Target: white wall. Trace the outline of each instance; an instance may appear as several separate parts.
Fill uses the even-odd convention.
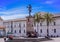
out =
[[[26,36],[26,32],[24,34],[24,29],[26,31],[26,21],[21,21],[17,22],[13,22],[13,33],[15,36]],[[49,30],[49,36],[53,35],[54,36],[58,36],[56,35],[60,36],[60,18],[56,18],[55,23],[56,21],[56,23],[55,27],[53,23],[55,22],[50,23]],[[35,28],[37,32],[38,30],[39,36],[46,36],[47,34],[47,30],[46,21],[42,23],[42,26],[40,26],[40,22],[37,30],[37,22],[35,27],[34,25],[34,30]],[[11,31],[11,27],[8,28],[7,26],[11,26],[11,23],[7,21],[8,22],[2,25],[6,26],[6,33],[9,31]],[[19,25],[20,23],[21,25],[21,33],[19,33],[20,28]],[[54,29],[56,29],[56,33],[54,33]],[[42,33],[41,34],[40,29],[42,29]],[[15,34],[15,29],[17,32]],[[25,23],[25,27],[23,26]],[[16,26],[15,28],[14,26],[15,24]],[[2,24],[3,23],[0,24],[1,26]]]
[[[24,34],[24,29],[26,31],[26,21],[21,21],[19,22],[13,22],[13,34],[16,36],[25,36],[26,34],[26,32]],[[20,23],[21,27],[20,29],[19,25]],[[21,33],[19,33],[19,30],[21,30]],[[16,34],[15,32],[16,29]],[[16,28],[15,26],[16,24]],[[25,28],[24,26],[25,24]]]
[[[55,19],[56,25],[54,25],[54,22],[51,22],[49,25],[49,29],[48,27],[49,31],[49,36],[53,35],[51,36],[58,36],[56,35],[60,36],[60,18],[57,18]],[[34,29],[36,29],[36,30],[39,34],[39,36],[46,36],[47,34],[47,30],[46,21],[42,23],[42,26],[40,26],[40,22],[37,30],[37,22],[35,27],[34,25]],[[54,33],[54,29],[56,29],[56,33]],[[40,29],[42,29],[42,33],[41,34]]]

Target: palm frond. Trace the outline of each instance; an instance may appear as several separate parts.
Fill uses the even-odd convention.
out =
[[[44,19],[49,22],[50,22],[54,21],[53,15],[49,13],[45,13],[47,14],[44,14]]]

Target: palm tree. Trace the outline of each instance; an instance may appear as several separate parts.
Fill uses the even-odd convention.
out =
[[[38,26],[39,22],[42,23],[44,19],[43,18],[41,15],[42,14],[36,13],[34,16],[34,26],[36,22],[37,24],[37,34],[39,30]]]
[[[46,21],[47,29],[47,38],[49,38],[49,23],[53,22],[54,20],[53,15],[49,13],[45,13],[47,14],[43,14],[45,15],[43,16],[45,21]]]

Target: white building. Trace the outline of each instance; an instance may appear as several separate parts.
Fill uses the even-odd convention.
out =
[[[31,20],[31,24],[33,24],[31,26],[32,26],[31,28],[29,28],[30,25],[28,25],[29,22],[28,22],[29,19],[28,19],[28,17],[27,18],[19,18],[20,19],[4,20],[0,22],[0,24],[1,24],[6,27],[5,29],[6,30],[6,35],[11,34],[12,33],[14,36],[26,36],[27,31],[29,31],[29,30],[33,30],[33,31],[35,30],[36,31],[39,33],[39,36],[47,36],[47,26],[46,26],[46,22],[40,23],[37,25],[37,22],[35,26],[33,22],[33,17],[30,17],[30,20]],[[49,36],[60,36],[60,15],[59,14],[54,14],[55,21],[51,23],[50,23],[50,25],[49,25]],[[44,13],[41,13],[41,14],[44,14]],[[33,27],[33,28],[32,27]],[[38,27],[38,28],[37,28]],[[32,28],[32,29],[31,29]]]
[[[0,35],[1,37],[5,35],[5,27],[3,25],[3,20],[0,16]]]
[[[11,33],[15,36],[26,36],[26,18],[22,18],[24,19],[19,19],[7,20],[3,21],[3,26],[7,27],[6,28],[5,31],[6,29],[6,35],[11,34]]]
[[[54,37],[60,36],[60,14],[54,14],[54,18],[55,20],[49,24],[49,29],[48,27],[49,31],[49,36],[56,36]],[[36,22],[36,26],[34,26],[34,30],[35,28],[37,32],[38,30],[39,36],[47,36],[47,28],[46,21],[43,22],[38,24]],[[44,14],[43,12],[42,14]]]

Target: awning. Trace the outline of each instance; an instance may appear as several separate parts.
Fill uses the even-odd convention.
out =
[[[0,29],[5,29],[5,26],[0,26]]]

